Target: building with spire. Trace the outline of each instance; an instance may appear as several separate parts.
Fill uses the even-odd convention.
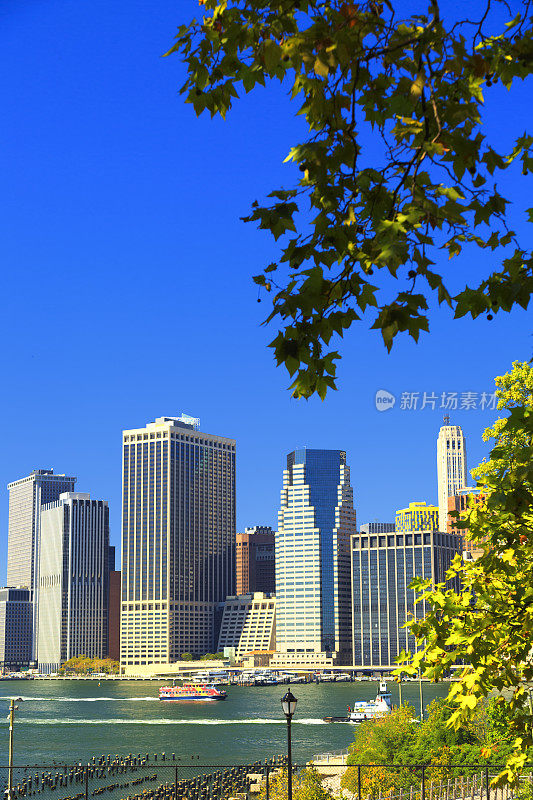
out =
[[[448,525],[448,498],[459,493],[467,484],[467,464],[466,443],[462,428],[457,425],[450,425],[450,418],[445,416],[443,425],[440,429],[437,441],[438,506],[439,510],[439,531],[446,532]]]

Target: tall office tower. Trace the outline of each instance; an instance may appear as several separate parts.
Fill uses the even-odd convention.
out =
[[[135,666],[167,663],[178,660],[182,652],[202,654],[216,650],[216,607],[235,591],[235,440],[200,432],[196,419],[183,415],[179,417],[162,417],[142,428],[123,432],[122,602],[120,643],[122,664],[126,672],[135,672]]]
[[[371,522],[360,525],[360,533],[373,534],[386,533],[395,532],[395,523],[383,522]]]
[[[108,653],[109,549],[109,511],[107,501],[91,499],[89,494],[68,492],[61,495],[58,501],[43,506],[41,512],[41,543],[39,565],[39,615],[38,626],[39,671],[45,674],[56,672],[63,663],[73,657],[83,655],[93,658],[104,658]]]
[[[40,469],[34,471],[28,476],[8,484],[9,498],[7,586],[26,586],[31,590],[33,605],[33,633],[32,660],[37,660],[38,599],[39,525],[41,506],[59,499],[60,494],[74,490],[76,478],[60,474],[54,474],[52,469]]]
[[[395,531],[399,532],[439,530],[439,509],[437,506],[429,505],[425,502],[411,502],[407,508],[396,511]]]
[[[236,595],[244,595],[249,593],[260,592],[273,593],[275,589],[275,535],[273,530],[266,526],[245,527],[245,533],[237,533],[236,540]]]
[[[448,497],[456,494],[467,485],[467,462],[465,437],[460,426],[451,426],[449,417],[444,417],[444,424],[440,429],[437,441],[437,465],[438,487],[439,528],[441,532],[447,531]]]
[[[351,662],[350,555],[350,536],[356,532],[356,522],[349,468],[346,463],[346,452],[338,450],[299,449],[287,455],[287,468],[284,472],[279,517],[279,529],[276,535],[276,654],[271,663],[326,665]]]
[[[390,668],[403,649],[415,652],[416,642],[403,626],[409,618],[422,618],[426,613],[425,602],[415,603],[415,592],[407,587],[415,576],[430,579],[434,584],[445,581],[446,572],[456,554],[462,552],[462,542],[459,536],[431,531],[368,536],[358,535],[352,537],[352,596],[354,665],[358,667]],[[459,579],[447,582],[447,587],[460,591]]]
[[[33,624],[33,608],[30,589],[24,587],[0,588],[0,668],[6,671],[18,671],[25,667],[29,667],[32,660]]]

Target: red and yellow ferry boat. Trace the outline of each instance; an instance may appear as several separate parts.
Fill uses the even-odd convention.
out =
[[[173,686],[160,687],[159,694],[159,699],[165,701],[194,700],[222,700],[226,699],[227,694],[225,690],[220,690],[213,684],[191,683],[187,683],[180,686],[171,685]]]

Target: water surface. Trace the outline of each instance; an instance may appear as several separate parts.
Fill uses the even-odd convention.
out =
[[[0,690],[0,763],[7,764],[9,699],[20,696],[24,699],[16,712],[15,733],[15,765],[87,762],[92,756],[137,754],[174,753],[181,764],[224,764],[251,763],[286,751],[286,724],[280,701],[287,687],[227,687],[228,699],[224,701],[164,703],[158,700],[159,683],[152,681],[101,681],[35,681],[1,682]],[[290,689],[299,701],[292,727],[294,760],[301,763],[318,753],[345,749],[353,739],[353,725],[345,723],[324,723],[322,718],[327,715],[343,715],[354,701],[374,699],[378,686],[376,682],[292,685]],[[423,683],[424,705],[448,693],[449,684],[432,685]],[[419,709],[419,688],[417,683],[403,684],[403,699]],[[398,686],[389,682],[394,703],[398,703]]]

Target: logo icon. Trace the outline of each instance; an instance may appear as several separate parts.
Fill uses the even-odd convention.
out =
[[[376,392],[375,397],[375,405],[377,410],[381,412],[389,410],[393,408],[395,404],[396,400],[395,396],[391,393],[383,389],[381,389]]]

